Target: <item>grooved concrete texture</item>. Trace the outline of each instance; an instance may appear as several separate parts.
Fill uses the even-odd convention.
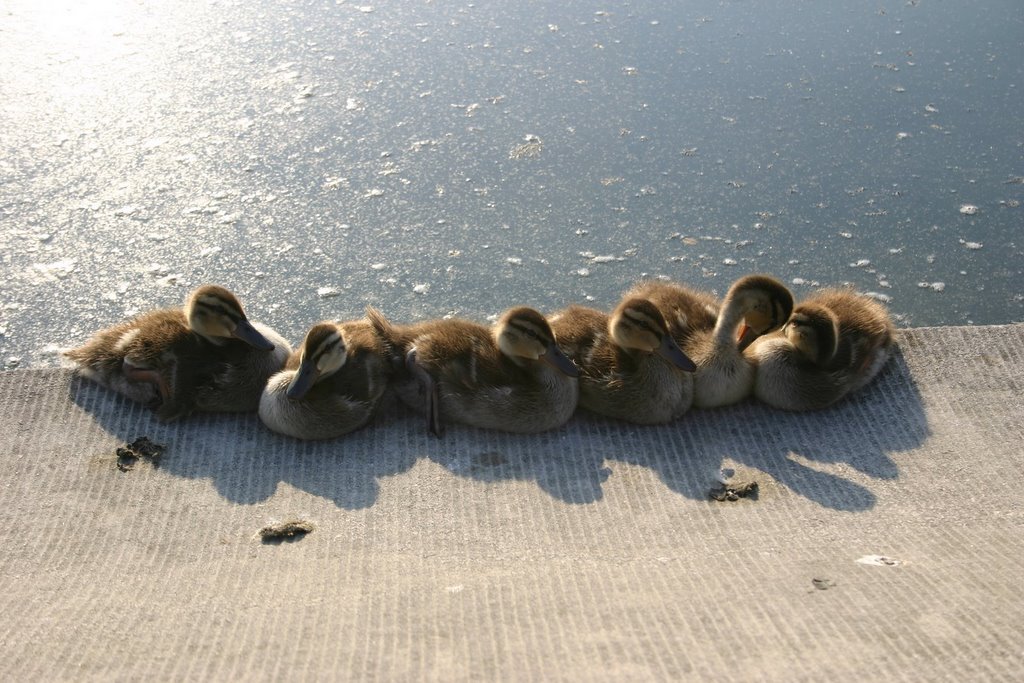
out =
[[[428,437],[420,419],[392,405],[367,430],[329,443],[301,443],[269,433],[254,416],[204,416],[163,426],[147,410],[60,370],[0,373],[0,498],[3,676],[12,680],[96,679],[643,680],[655,679],[917,680],[1013,679],[1024,665],[1024,534],[1022,369],[1024,325],[906,330],[900,335],[900,351],[875,384],[833,409],[811,414],[782,414],[752,402],[721,410],[692,413],[672,427],[641,428],[580,415],[561,431],[535,436],[516,436],[451,427],[443,441]],[[144,434],[167,448],[158,469],[142,461],[128,473],[116,469],[115,448]],[[311,521],[317,528],[299,541],[262,544],[258,529],[289,517]],[[716,503],[707,497],[724,467],[735,482],[758,481],[758,498]]]

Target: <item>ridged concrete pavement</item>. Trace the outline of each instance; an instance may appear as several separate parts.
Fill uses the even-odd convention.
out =
[[[145,409],[58,369],[0,373],[0,497],[3,675],[8,680],[654,680],[1015,680],[1024,666],[1024,400],[1024,325],[902,330],[899,354],[871,387],[832,409],[812,414],[783,414],[754,403],[691,414],[674,426],[642,428],[581,415],[558,432],[522,437],[451,427],[442,441],[427,436],[420,419],[392,405],[367,429],[334,442],[302,443],[269,433],[254,416],[203,416],[164,426]],[[116,467],[115,449],[141,435],[167,447],[157,468],[142,461],[126,473]],[[304,519],[316,528],[299,541],[262,543],[257,531],[273,521]],[[724,468],[734,482],[758,481],[758,498],[718,502],[708,497]]]

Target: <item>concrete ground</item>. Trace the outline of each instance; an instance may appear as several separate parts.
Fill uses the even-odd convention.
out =
[[[3,677],[9,680],[314,680],[920,680],[1017,679],[1024,664],[1024,455],[1024,324],[994,327],[913,329],[901,332],[901,352],[872,386],[833,409],[811,414],[783,414],[753,403],[692,414],[671,427],[643,428],[580,416],[559,432],[520,437],[451,427],[442,441],[428,437],[419,419],[392,405],[370,428],[334,442],[302,443],[267,432],[254,416],[200,416],[172,426],[158,423],[149,411],[58,369],[0,372],[0,493]],[[144,458],[121,472],[115,450],[142,435],[166,447],[156,467]],[[309,523],[313,530],[297,540],[264,544],[259,529],[288,519]],[[723,474],[734,486],[757,481],[756,497],[717,501],[708,496]]]

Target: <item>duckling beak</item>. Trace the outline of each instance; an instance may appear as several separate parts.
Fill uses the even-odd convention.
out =
[[[757,338],[761,335],[748,325],[745,322],[740,329],[737,342],[738,350],[742,352]]]
[[[318,378],[319,372],[315,363],[311,360],[304,360],[301,364],[286,392],[287,397],[294,400],[298,400],[303,398],[313,386]]]
[[[270,351],[274,349],[274,345],[258,331],[246,320],[242,318],[237,324],[232,334],[237,338],[262,351]]]
[[[575,364],[560,350],[556,344],[552,343],[547,348],[546,352],[540,356],[541,360],[570,377],[575,378],[579,376],[579,371]]]
[[[677,343],[670,334],[664,334],[662,338],[662,342],[659,348],[655,350],[656,354],[671,364],[687,372],[694,372],[697,368],[695,364],[680,348]]]

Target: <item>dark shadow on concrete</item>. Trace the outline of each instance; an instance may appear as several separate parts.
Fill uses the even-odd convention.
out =
[[[876,503],[875,495],[864,485],[814,466],[844,464],[873,479],[897,479],[898,469],[890,454],[919,447],[930,434],[922,401],[901,353],[897,353],[871,385],[826,410],[803,413],[781,412],[752,400],[722,409],[692,412],[676,425],[657,428],[663,440],[677,444],[677,458],[665,450],[632,449],[625,457],[612,458],[655,469],[669,488],[694,499],[707,499],[710,488],[716,484],[726,460],[764,472],[785,487],[828,508],[851,511],[868,510]]]
[[[781,412],[752,400],[722,409],[692,412],[678,422],[661,426],[641,426],[607,419],[581,411],[562,429],[539,435],[507,435],[451,425],[448,433],[472,431],[475,448],[448,448],[443,440],[428,449],[427,456],[456,474],[486,481],[508,479],[533,480],[552,496],[570,504],[589,503],[602,499],[602,483],[614,474],[614,461],[653,469],[669,488],[691,499],[708,500],[710,490],[718,484],[725,461],[759,470],[794,492],[828,508],[851,511],[867,510],[874,506],[877,497],[864,485],[823,469],[841,462],[874,479],[897,479],[899,470],[889,454],[918,447],[930,434],[922,402],[902,355],[898,351],[873,384],[829,409],[806,413]]]
[[[379,494],[379,479],[406,471],[416,462],[415,449],[396,446],[390,429],[381,429],[397,418],[392,410],[383,410],[374,424],[338,439],[320,442],[307,442],[276,434],[264,427],[255,414],[197,414],[178,422],[167,424],[160,422],[153,411],[89,381],[72,376],[68,390],[72,401],[94,417],[101,428],[127,443],[142,435],[166,446],[159,468],[176,476],[209,479],[220,494],[230,501],[242,504],[253,504],[269,499],[282,482],[326,499],[345,509],[359,509],[374,505]]]
[[[504,480],[521,480],[532,481],[553,497],[570,504],[583,504],[598,501],[603,497],[602,485],[611,473],[599,449],[595,449],[588,435],[580,435],[570,427],[539,434],[507,434],[455,425],[449,427],[451,435],[459,432],[469,436],[456,448],[449,447],[443,439],[429,444],[425,452],[427,457],[455,474],[487,482],[496,482]]]
[[[69,391],[72,401],[95,418],[102,428],[126,443],[142,435],[167,446],[160,468],[178,476],[209,479],[224,498],[244,505],[269,499],[281,482],[325,498],[348,510],[372,506],[380,493],[379,479],[409,470],[419,457],[426,457],[454,474],[486,482],[531,480],[553,497],[572,505],[601,501],[604,484],[619,462],[652,469],[670,489],[691,499],[706,500],[728,461],[758,470],[794,492],[828,508],[852,511],[869,510],[877,500],[869,488],[840,474],[843,464],[873,479],[896,479],[899,470],[889,454],[918,447],[930,434],[921,400],[902,355],[898,352],[873,384],[830,409],[808,413],[787,413],[750,401],[723,409],[692,412],[674,424],[652,427],[612,421],[580,411],[563,429],[534,435],[514,435],[449,424],[446,436],[440,440],[428,435],[422,417],[388,397],[374,422],[359,431],[328,442],[304,442],[269,432],[253,414],[226,415],[198,414],[176,424],[161,424],[152,412],[86,380],[70,378]]]

